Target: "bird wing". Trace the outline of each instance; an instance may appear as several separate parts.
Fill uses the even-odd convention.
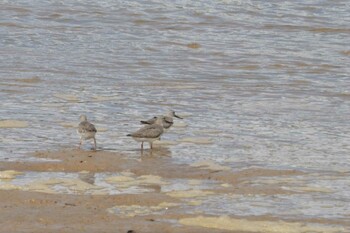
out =
[[[173,123],[173,118],[168,116],[165,116],[164,119],[165,122],[172,125]]]
[[[88,132],[97,132],[97,131],[94,125],[87,121],[84,121],[80,123],[78,127],[78,129],[79,133]]]
[[[141,121],[142,124],[150,124],[150,125],[155,123],[157,119],[158,118],[154,117],[150,119],[145,121]]]
[[[147,138],[156,138],[160,136],[163,132],[163,128],[161,126],[157,125],[146,125],[146,126],[131,134],[132,137]]]

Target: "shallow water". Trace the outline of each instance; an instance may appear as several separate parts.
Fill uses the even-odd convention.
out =
[[[194,198],[212,193],[208,191],[202,191],[208,189],[216,189],[220,187],[220,183],[213,181],[192,180],[180,179],[164,179],[158,176],[149,175],[137,176],[131,172],[117,173],[98,173],[82,172],[76,173],[54,172],[16,172],[12,170],[7,170],[0,173],[0,190],[19,190],[58,194],[87,195],[107,195],[130,194],[136,194],[152,192],[155,187],[159,187],[159,191],[165,193],[170,196],[177,197],[190,197]]]
[[[245,206],[243,210],[235,209],[235,214],[282,214],[285,203],[292,203],[297,207],[310,202],[305,211],[287,213],[292,219],[294,214],[324,218],[342,218],[349,215],[350,127],[348,123],[350,111],[350,69],[349,65],[350,3],[346,1],[317,1],[311,4],[300,1],[181,1],[40,1],[36,2],[24,1],[0,1],[0,120],[18,120],[10,128],[1,123],[0,160],[28,159],[28,153],[38,150],[52,150],[75,147],[79,142],[74,128],[81,113],[86,113],[99,130],[97,140],[99,149],[125,152],[130,156],[139,156],[139,144],[124,136],[140,127],[138,122],[171,109],[185,117],[161,139],[177,142],[168,146],[171,158],[179,163],[194,163],[201,160],[211,160],[236,170],[241,170],[251,166],[278,169],[293,169],[305,171],[307,175],[299,180],[298,187],[306,187],[310,184],[309,175],[317,186],[329,188],[332,192],[315,191],[304,196],[293,195],[283,199],[268,196],[251,199],[246,197],[235,199],[234,204]],[[212,211],[224,204],[220,199],[208,203]],[[322,205],[327,206],[327,212],[322,209]],[[83,148],[90,149],[89,143]]]

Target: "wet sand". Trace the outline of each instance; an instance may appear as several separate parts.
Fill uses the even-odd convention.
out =
[[[156,149],[152,155],[148,152],[138,158],[131,158],[121,153],[98,151],[67,150],[51,152],[36,152],[31,156],[45,160],[37,162],[28,162],[18,161],[0,162],[1,180],[0,191],[0,232],[126,232],[130,231],[137,232],[278,232],[343,232],[350,227],[350,223],[346,220],[306,219],[285,220],[272,216],[265,215],[259,216],[218,216],[191,212],[191,206],[199,205],[200,201],[193,200],[189,202],[188,198],[201,196],[227,194],[253,195],[257,194],[266,195],[284,194],[293,193],[293,190],[287,190],[276,184],[257,186],[250,181],[260,177],[289,177],[301,175],[301,171],[287,170],[275,170],[252,168],[239,171],[233,171],[223,166],[210,165],[209,161],[196,163],[193,166],[173,163],[162,149]],[[36,189],[29,185],[25,190],[18,186],[5,184],[17,176],[27,172],[65,172],[85,174],[103,172],[119,173],[125,175],[111,177],[107,180],[118,184],[144,186],[149,192],[137,194],[123,194],[111,195],[107,193],[91,194],[84,193],[94,184],[81,175],[81,181],[77,182],[73,180],[68,185],[76,187],[80,192],[73,194],[66,194],[54,191],[50,187],[50,183],[40,184],[41,189]],[[202,190],[182,190],[167,192],[162,192],[162,186],[170,179],[187,179],[193,184],[208,181],[216,181],[219,185]]]

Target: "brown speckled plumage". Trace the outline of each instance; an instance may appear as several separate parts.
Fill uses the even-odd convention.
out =
[[[80,121],[82,122],[79,123],[77,131],[80,136],[80,140],[79,149],[85,139],[86,140],[93,139],[94,141],[94,148],[96,151],[96,140],[95,135],[97,132],[96,128],[95,127],[92,123],[88,122],[87,118],[85,115],[81,115],[80,117]]]
[[[145,142],[149,142],[150,144],[151,150],[153,147],[153,141],[158,140],[163,133],[164,132],[163,127],[164,117],[155,117],[156,121],[152,124],[147,125],[133,133],[127,135],[127,136],[131,136],[135,141],[141,142],[141,150],[143,150],[143,143]]]

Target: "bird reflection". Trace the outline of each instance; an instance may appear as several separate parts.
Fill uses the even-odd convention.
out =
[[[93,185],[95,182],[95,173],[93,172],[90,172],[86,173],[78,173],[78,175],[79,179],[80,179],[85,182]]]
[[[171,157],[171,152],[169,148],[163,147],[158,147],[151,150],[146,150],[142,151],[141,149],[141,159],[146,159],[148,157]]]

